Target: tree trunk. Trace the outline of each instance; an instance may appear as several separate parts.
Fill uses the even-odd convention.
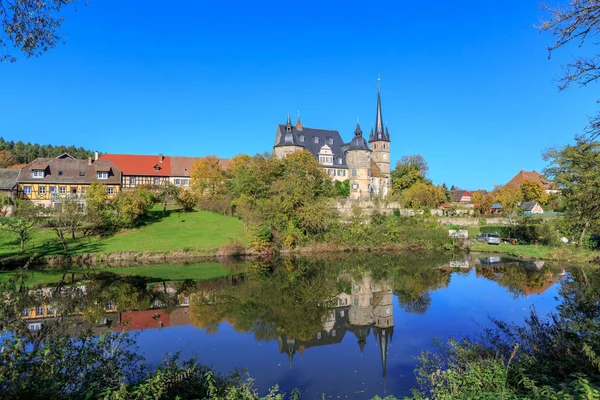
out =
[[[23,253],[24,253],[24,250],[25,236],[24,232],[21,232],[20,235],[20,252]]]
[[[583,243],[583,239],[584,241],[585,234],[589,226],[589,221],[586,221],[586,222],[582,231],[580,237],[578,244],[580,247]]]

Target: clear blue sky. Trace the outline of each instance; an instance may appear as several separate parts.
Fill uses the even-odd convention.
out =
[[[537,0],[510,0],[443,2],[376,1],[370,2],[327,1],[269,2],[203,2],[190,0],[174,2],[92,0],[67,13],[63,31],[67,42],[37,59],[20,58],[17,63],[0,65],[0,135],[6,139],[81,146],[106,152],[230,157],[240,153],[266,152],[272,149],[277,123],[284,123],[289,109],[294,117],[299,109],[305,126],[339,130],[345,140],[351,139],[358,117],[366,133],[375,121],[377,74],[381,74],[383,114],[392,138],[392,163],[407,154],[421,154],[428,160],[432,181],[469,189],[492,188],[494,183],[505,183],[521,169],[541,171],[545,165],[540,153],[547,147],[569,143],[595,110],[595,87],[558,92],[555,81],[561,74],[560,64],[571,56],[567,50],[548,60],[545,48],[553,38],[534,29],[543,13]]]

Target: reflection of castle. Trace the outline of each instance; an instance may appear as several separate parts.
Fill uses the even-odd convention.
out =
[[[293,358],[296,352],[302,354],[307,348],[340,343],[348,330],[356,336],[361,355],[372,329],[374,339],[380,350],[383,377],[386,373],[388,347],[392,342],[394,323],[393,318],[392,291],[388,284],[383,282],[375,282],[371,276],[365,276],[359,280],[352,280],[350,294],[342,293],[337,296],[330,312],[323,321],[323,329],[307,341],[301,341],[290,338],[285,335],[280,336],[278,340],[280,352],[287,353],[292,367]]]

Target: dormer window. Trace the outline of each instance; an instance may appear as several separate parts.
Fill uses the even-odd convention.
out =
[[[319,138],[315,136],[313,139],[314,143],[318,144],[319,142]]]
[[[79,171],[79,175],[80,177],[84,177],[85,176],[85,172],[83,171]]]
[[[160,171],[160,168],[157,164],[154,168],[155,171]]]
[[[108,172],[104,171],[99,171],[95,173],[97,174],[96,175],[97,179],[108,179]]]
[[[342,164],[342,159],[340,156],[338,159],[338,164]]]
[[[58,171],[58,176],[62,176],[63,175],[63,171],[61,170]]]
[[[302,135],[299,135],[299,140],[302,144],[304,141],[304,135],[300,134]]]
[[[32,178],[44,178],[44,170],[39,170],[40,169],[36,170],[32,170]]]
[[[329,145],[333,145],[333,138],[329,138],[328,137],[327,142]]]

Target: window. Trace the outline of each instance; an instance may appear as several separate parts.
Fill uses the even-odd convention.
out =
[[[55,312],[51,306],[47,306],[47,313],[48,315],[53,314],[55,314]]]
[[[328,137],[327,142],[329,145],[333,145],[333,138],[329,138]]]
[[[111,302],[107,302],[109,303],[106,303],[105,308],[107,310],[113,310],[113,304]]]
[[[44,178],[44,170],[32,170],[32,178]]]
[[[304,135],[301,134],[299,137],[299,140],[302,144],[304,141]]]
[[[25,186],[23,190],[23,193],[29,195],[31,194],[31,186]]]
[[[154,177],[154,181],[153,179],[154,185],[159,185],[160,181],[161,180],[157,177]]]
[[[81,177],[85,176],[85,172],[83,171],[79,171],[78,175]]]
[[[131,176],[129,179],[130,186],[131,185],[135,185],[136,183],[136,178],[135,176]]]
[[[58,171],[58,176],[62,176],[63,175],[63,171],[61,170]]]
[[[358,306],[359,302],[358,298],[355,298],[354,301],[354,305],[357,306]]]
[[[331,334],[332,337],[335,337],[336,335],[336,330],[334,329],[332,329]]]
[[[154,168],[155,171],[159,171],[160,169],[160,168],[157,164]]]
[[[55,191],[55,187],[52,187],[51,185],[50,190],[50,192],[52,195]]]
[[[357,190],[359,189],[359,185],[357,184],[352,184],[352,188],[353,190]]]
[[[316,339],[319,340],[321,339],[321,332],[319,332],[318,334],[317,332]]]
[[[355,177],[357,176],[357,171],[356,169],[352,169],[352,176]]]
[[[181,184],[181,179],[175,179],[175,185],[180,186]]]
[[[106,191],[108,195],[114,195],[114,189],[113,187],[109,187],[105,189],[107,190]]]
[[[23,309],[21,313],[21,315],[25,317],[25,316],[29,316],[29,309],[25,308],[27,309]]]
[[[188,179],[182,179],[182,182],[183,186],[189,186],[189,184],[190,180]]]
[[[313,139],[314,143],[318,144],[319,142],[319,138],[317,137],[313,137]]]
[[[41,195],[45,195],[46,193],[46,186],[39,186],[38,189],[38,193]]]
[[[86,187],[82,187],[81,192],[83,194],[87,193],[86,192]]]
[[[31,331],[37,331],[41,330],[41,323],[31,323],[33,324],[28,324],[28,329]]]
[[[40,307],[36,307],[36,315],[43,315],[44,313],[44,307],[42,306],[38,306]]]
[[[97,179],[108,179],[108,172],[106,171],[99,171],[95,174],[97,175]]]
[[[342,164],[342,159],[340,156],[338,159],[338,164]]]
[[[186,306],[189,305],[189,297],[184,297],[182,303],[180,304]]]
[[[343,317],[345,316],[344,310],[343,309],[340,313],[340,316]]]
[[[58,193],[61,194],[66,194],[66,187],[62,186],[64,187],[59,187],[58,189]]]

